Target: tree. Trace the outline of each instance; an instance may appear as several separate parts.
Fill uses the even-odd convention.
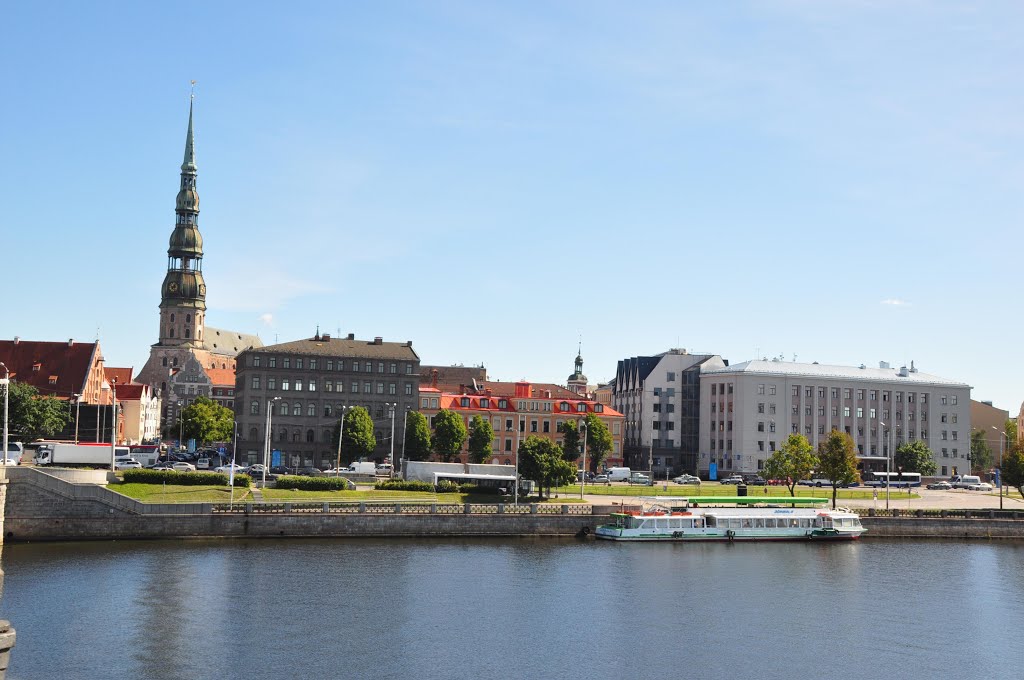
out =
[[[55,397],[41,396],[36,388],[25,383],[20,383],[13,380],[9,381],[8,412],[8,428],[10,440],[20,439],[27,442],[48,437],[60,431],[71,421],[70,402],[61,400]]]
[[[838,487],[847,486],[858,481],[856,447],[850,434],[833,429],[825,441],[819,444],[818,459],[818,473],[831,481],[832,489],[832,505],[835,510]]]
[[[986,432],[982,430],[973,430],[971,434],[970,453],[972,470],[978,472],[985,472],[992,468],[993,461],[993,453],[985,438]]]
[[[894,464],[899,471],[901,467],[903,472],[914,472],[919,473],[923,476],[930,476],[935,474],[937,467],[934,461],[934,454],[922,440],[902,443],[896,450],[894,456]]]
[[[1014,443],[1014,445],[1008,452],[1004,452],[1004,458],[1000,474],[1002,483],[1017,488],[1018,492],[1024,495],[1024,448]]]
[[[581,436],[576,419],[569,419],[562,424],[562,433],[563,437],[562,446],[562,456],[566,460],[575,462],[580,456],[581,448]]]
[[[431,444],[429,424],[426,417],[418,411],[410,411],[407,417],[404,448],[406,460],[417,461],[424,461],[429,458],[431,450]]]
[[[344,461],[357,461],[371,456],[376,448],[377,443],[374,431],[373,421],[369,413],[364,407],[356,406],[347,410],[344,416],[344,423],[342,441],[342,453]]]
[[[470,421],[469,434],[469,459],[471,463],[479,464],[486,463],[492,455],[492,443],[494,439],[494,432],[489,420],[475,414]]]
[[[433,448],[443,462],[450,462],[460,451],[467,438],[467,430],[461,415],[443,408],[434,418],[434,427]]]
[[[818,459],[811,444],[802,434],[792,433],[786,440],[779,449],[770,456],[765,462],[763,472],[766,479],[772,479],[784,481],[792,496],[795,496],[795,488],[799,480],[808,478],[818,465]]]
[[[586,453],[589,470],[596,474],[612,449],[613,445],[613,439],[607,426],[599,417],[592,413],[586,417],[587,430],[586,435]]]
[[[576,476],[576,466],[563,458],[563,449],[551,440],[531,435],[521,442],[518,453],[519,459],[519,472],[526,478],[536,482],[539,493],[543,496],[543,491],[546,487],[550,491],[552,487],[570,483]]]
[[[232,440],[234,425],[234,415],[233,411],[204,396],[199,396],[193,403],[182,409],[180,417],[184,439],[195,439],[198,444],[207,444],[213,442],[224,442]]]

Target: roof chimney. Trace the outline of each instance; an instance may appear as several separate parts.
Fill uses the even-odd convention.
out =
[[[68,346],[70,347],[74,346],[74,342],[73,338],[69,338],[68,342]]]
[[[380,336],[376,336],[373,341],[374,346],[375,345],[382,345],[383,338]]]
[[[436,389],[437,388],[438,378],[439,373],[437,369],[431,369],[431,386]]]
[[[331,339],[331,335],[329,334],[324,334],[320,337],[324,341],[330,341]]]
[[[20,337],[18,336],[14,336],[13,342],[15,345],[19,344],[20,340]]]
[[[348,340],[354,340],[355,338],[354,333],[349,333],[347,337]]]
[[[406,342],[406,346],[411,348],[413,344],[411,340],[409,340]]]

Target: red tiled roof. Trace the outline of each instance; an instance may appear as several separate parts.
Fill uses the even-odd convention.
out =
[[[206,368],[206,372],[214,386],[230,386],[232,389],[235,385],[235,369],[230,369]]]
[[[147,385],[136,383],[122,384],[118,383],[116,387],[116,397],[118,401],[125,401],[140,400]]]
[[[1,340],[0,345],[0,361],[9,369],[12,379],[34,386],[41,394],[69,398],[76,393],[80,393],[84,388],[98,343],[24,341]]]
[[[478,390],[474,391],[472,384],[466,385],[447,383],[438,383],[437,388],[443,392],[460,393],[463,386],[467,393],[477,393],[486,396],[486,391],[490,390],[492,396],[508,398],[515,398],[516,388],[517,383],[509,382],[486,381],[478,383]],[[531,390],[530,396],[521,398],[540,399],[548,398],[546,392],[551,391],[551,398],[580,398],[577,393],[557,384],[541,383],[529,383]]]
[[[104,367],[104,377],[109,383],[112,379],[116,379],[118,386],[125,385],[132,382],[132,368]]]

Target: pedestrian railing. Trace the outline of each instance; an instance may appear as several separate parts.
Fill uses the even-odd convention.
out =
[[[946,518],[967,519],[991,519],[1024,520],[1024,511],[1012,510],[984,509],[919,509],[893,508],[889,509],[861,508],[850,509],[862,517],[899,518],[923,518],[942,519]]]
[[[303,501],[299,502],[268,502],[220,503],[211,505],[213,513],[254,514],[307,514],[311,513],[326,514],[439,514],[488,515],[502,514],[513,515],[570,515],[589,516],[593,514],[591,505],[585,504],[525,504],[503,503],[490,504],[468,503],[461,504],[420,502],[328,501]]]

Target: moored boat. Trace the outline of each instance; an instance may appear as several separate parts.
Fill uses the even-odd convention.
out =
[[[796,540],[855,540],[866,531],[857,514],[845,509],[832,510],[805,506],[826,503],[828,498],[775,498],[768,504],[762,499],[751,497],[695,497],[691,498],[652,498],[640,499],[643,503],[641,511],[611,513],[612,522],[596,527],[595,536],[600,539],[623,541],[765,541]]]

